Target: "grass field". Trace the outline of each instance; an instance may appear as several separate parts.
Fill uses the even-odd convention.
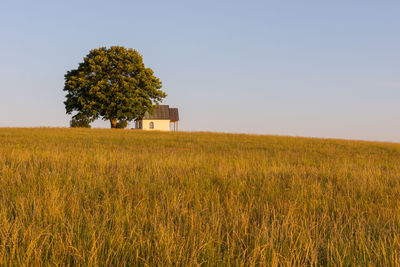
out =
[[[246,135],[202,133],[164,133],[123,130],[55,129],[0,129],[0,264],[27,265],[51,264],[76,265],[221,265],[400,265],[400,144]]]

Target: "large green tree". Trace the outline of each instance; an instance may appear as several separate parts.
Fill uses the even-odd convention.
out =
[[[129,121],[140,118],[144,115],[146,111],[151,112],[167,95],[161,90],[162,84],[158,77],[154,76],[152,69],[145,67],[142,57],[136,50],[118,46],[113,46],[109,48],[103,47],[91,50],[89,54],[84,58],[77,68],[67,72],[65,76],[65,82],[64,91],[67,92],[65,104],[67,114],[75,113],[72,119],[79,119],[84,118],[92,122],[97,119],[109,120],[112,128],[116,128],[118,123]]]

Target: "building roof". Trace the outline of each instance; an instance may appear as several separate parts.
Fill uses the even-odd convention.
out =
[[[155,120],[164,120],[179,121],[179,117],[178,108],[169,108],[169,105],[159,105],[158,107],[154,109],[154,110],[151,114],[148,112],[146,112],[143,118],[143,119],[148,120],[152,119]]]

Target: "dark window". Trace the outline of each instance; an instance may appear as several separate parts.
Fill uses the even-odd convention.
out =
[[[149,127],[149,129],[154,129],[154,122],[150,122]]]

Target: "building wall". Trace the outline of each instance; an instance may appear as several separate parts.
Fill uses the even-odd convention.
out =
[[[170,121],[168,120],[142,120],[142,129],[145,130],[149,130],[166,131],[170,131]],[[150,122],[153,122],[154,124],[154,129],[150,129]]]

